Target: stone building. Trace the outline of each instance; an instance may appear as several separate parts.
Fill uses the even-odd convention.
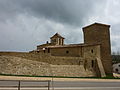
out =
[[[49,39],[51,39],[51,44],[54,45],[63,45],[64,43],[64,39],[66,39],[57,33]]]
[[[68,45],[64,44],[64,40],[65,38],[61,36],[61,35],[57,33],[52,37],[50,39],[50,43],[47,42],[46,44],[38,45],[37,48],[37,53],[41,52],[44,53],[48,53],[52,55],[50,56],[58,56],[63,57],[61,56],[68,57],[80,57],[84,60],[82,64],[84,65],[84,68],[90,68],[94,71],[95,71],[97,76],[105,77],[107,75],[112,75],[112,64],[111,53],[110,36],[110,30],[109,32],[110,25],[103,24],[97,23],[95,23],[88,26],[84,27],[83,26],[84,39],[84,43],[80,44],[70,44]]]

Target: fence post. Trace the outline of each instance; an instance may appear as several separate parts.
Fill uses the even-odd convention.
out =
[[[18,90],[20,90],[20,82],[19,80],[18,86]]]
[[[50,90],[50,81],[48,81],[48,90]]]

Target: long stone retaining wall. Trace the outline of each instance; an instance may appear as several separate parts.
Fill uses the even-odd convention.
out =
[[[21,75],[26,75],[41,76],[60,76],[75,77],[83,77],[94,76],[94,73],[91,72],[84,69],[83,65],[54,65],[43,62],[36,61],[25,59],[20,57],[8,56],[0,56],[0,73],[3,74]]]
[[[48,63],[54,65],[78,65],[83,64],[83,59],[80,57],[64,57],[56,56],[52,56],[49,54],[38,53],[37,55],[37,53],[33,54],[35,53],[21,52],[0,52],[1,57],[3,55],[8,56],[12,56],[19,57],[25,59],[27,59],[35,61],[43,62]]]

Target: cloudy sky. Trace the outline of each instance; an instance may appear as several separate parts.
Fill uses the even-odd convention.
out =
[[[65,39],[65,44],[77,43],[81,43],[83,42],[83,38],[82,27],[97,22],[111,25],[111,37],[112,51],[120,51],[120,41],[119,43],[120,37],[120,30],[119,32],[120,24],[120,0],[0,0],[0,51],[27,51],[35,49],[37,45],[45,43],[53,35],[57,32],[67,39]]]

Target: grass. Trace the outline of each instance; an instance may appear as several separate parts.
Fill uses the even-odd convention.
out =
[[[116,77],[112,77],[111,75],[107,75],[107,77],[73,77],[59,76],[43,76],[29,75],[21,75],[7,74],[0,74],[2,76],[12,76],[25,77],[48,77],[53,78],[51,77],[56,78],[76,78],[89,79],[120,79],[120,78]]]

